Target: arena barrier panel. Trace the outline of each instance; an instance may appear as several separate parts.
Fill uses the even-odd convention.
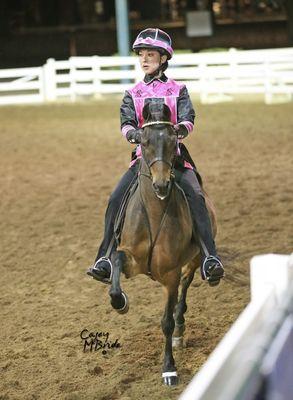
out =
[[[291,101],[293,97],[293,48],[284,48],[282,49],[250,50],[240,51],[232,48],[228,51],[181,54],[175,55],[169,64],[168,76],[184,83],[188,88],[189,92],[199,95],[201,102],[206,103],[225,101],[232,101],[236,95],[262,95],[266,103],[271,103],[277,101]],[[57,61],[51,58],[43,67],[0,70],[0,104],[14,104],[34,102],[49,102],[58,100],[73,101],[83,98],[93,98],[108,94],[122,93],[128,88],[143,77],[137,57],[106,57],[92,56],[90,57],[72,57],[64,61]]]
[[[260,399],[269,400],[281,399],[290,400],[293,392],[293,272],[293,254],[290,256],[270,254],[253,257],[250,264],[251,284],[251,301],[238,318],[179,398],[179,400],[252,400]]]

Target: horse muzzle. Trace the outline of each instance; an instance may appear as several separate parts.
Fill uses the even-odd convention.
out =
[[[161,200],[164,200],[170,193],[171,186],[171,182],[169,180],[167,181],[157,182],[153,182],[153,187],[155,195]]]

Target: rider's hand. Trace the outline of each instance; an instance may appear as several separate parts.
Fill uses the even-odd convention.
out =
[[[141,141],[141,135],[143,130],[141,129],[132,129],[134,130],[129,130],[126,135],[126,139],[131,143],[135,144],[139,144]]]
[[[182,124],[178,124],[174,126],[174,128],[176,132],[179,139],[183,139],[183,138],[187,137],[188,133],[189,133],[186,127],[184,127],[186,126]]]

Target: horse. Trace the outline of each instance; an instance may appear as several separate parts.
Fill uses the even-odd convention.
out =
[[[142,154],[138,175],[138,184],[128,203],[125,213],[125,217],[118,247],[111,257],[113,268],[112,283],[109,291],[112,307],[122,314],[128,312],[129,304],[126,293],[121,289],[120,280],[121,272],[128,278],[141,274],[148,275],[164,287],[166,294],[166,302],[164,314],[161,321],[162,330],[165,336],[165,349],[162,373],[163,382],[169,386],[177,385],[178,379],[174,358],[172,352],[172,346],[182,347],[185,324],[184,314],[187,310],[186,298],[188,289],[193,279],[196,269],[200,267],[200,255],[199,242],[194,235],[189,207],[183,191],[176,183],[174,177],[174,165],[178,143],[177,135],[171,120],[170,110],[165,104],[149,103],[144,106],[143,113],[144,122],[141,143]],[[204,191],[207,206],[211,220],[214,237],[216,233],[215,209]],[[181,294],[178,302],[178,291],[181,282]]]

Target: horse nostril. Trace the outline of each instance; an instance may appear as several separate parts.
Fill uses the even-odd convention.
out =
[[[166,181],[162,184],[162,188],[166,190],[168,190],[170,185],[170,181],[168,181],[170,180]]]
[[[155,191],[159,191],[159,190],[163,191],[169,188],[170,181],[165,181],[161,182],[158,182],[160,183],[154,182],[153,183],[153,187]]]
[[[155,191],[158,191],[159,189],[158,185],[154,182],[153,183],[153,187]]]

